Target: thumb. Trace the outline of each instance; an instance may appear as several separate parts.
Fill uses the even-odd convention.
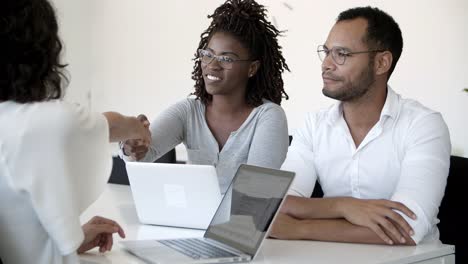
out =
[[[141,114],[137,116],[137,119],[143,123],[143,124],[148,123],[149,125],[149,121],[148,118],[143,114]]]

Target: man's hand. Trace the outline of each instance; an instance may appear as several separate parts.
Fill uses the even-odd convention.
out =
[[[300,220],[297,219],[289,215],[280,212],[276,217],[272,225],[269,235],[270,237],[279,239],[290,240],[303,239],[299,233],[300,225]]]
[[[123,150],[124,154],[138,161],[145,157],[145,156],[149,149],[149,146],[151,142],[151,134],[149,130],[149,127],[150,123],[145,115],[141,114],[136,118],[141,124],[142,124],[145,129],[140,132],[143,136],[148,137],[145,133],[149,133],[149,139],[149,140],[142,137],[142,139],[133,139],[125,141],[123,145]]]
[[[125,233],[118,223],[112,220],[104,218],[99,216],[95,216],[88,222],[82,226],[85,238],[81,245],[77,251],[80,254],[85,252],[95,247],[99,247],[99,252],[111,251],[113,243],[113,239],[112,234],[117,232],[121,238],[125,238]]]
[[[357,225],[366,227],[372,230],[384,241],[389,244],[407,243],[405,237],[409,238],[414,232],[411,227],[400,214],[397,213],[393,210],[398,210],[413,219],[416,219],[416,215],[407,207],[401,203],[382,199],[380,200],[366,200],[346,197],[341,199],[340,206],[339,206],[344,218],[351,223]]]

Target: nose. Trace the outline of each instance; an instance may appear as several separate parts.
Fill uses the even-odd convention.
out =
[[[217,57],[213,58],[211,62],[206,65],[209,69],[216,70],[221,70],[222,68],[217,58],[215,58]]]
[[[321,67],[322,68],[322,72],[331,71],[329,70],[333,70],[337,67],[336,66],[335,62],[334,62],[331,54],[329,54],[323,59]]]

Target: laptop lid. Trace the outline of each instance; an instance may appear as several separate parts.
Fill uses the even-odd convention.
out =
[[[285,196],[295,176],[294,172],[271,169],[243,164],[239,168],[233,180],[215,214],[204,236],[205,237],[229,246],[254,257],[258,251]]]
[[[216,210],[221,199],[221,194],[215,168],[212,166],[204,165],[171,164],[155,163],[127,162],[126,165],[133,197],[135,204],[138,217],[141,223],[148,224],[202,229],[206,229]]]

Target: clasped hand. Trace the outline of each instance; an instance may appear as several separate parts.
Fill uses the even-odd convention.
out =
[[[383,199],[375,200],[368,200],[346,197],[342,199],[342,204],[340,207],[344,218],[351,223],[357,225],[367,227],[374,231],[382,240],[389,244],[394,244],[405,243],[410,236],[414,234],[413,230],[406,220],[398,213],[394,210],[401,212],[414,220],[416,219],[416,215],[406,206],[402,203]]]
[[[142,139],[131,139],[124,142],[123,141],[123,146],[122,148],[123,152],[126,156],[130,156],[133,159],[137,161],[140,160],[145,157],[146,153],[148,152],[151,141],[146,140]],[[150,123],[145,115],[141,114],[136,118],[143,124],[149,134],[151,135],[149,131],[149,127]]]
[[[99,216],[95,216],[88,222],[82,226],[83,231],[84,235],[84,240],[80,246],[77,251],[79,254],[87,251],[95,247],[99,247],[99,252],[111,251],[113,244],[113,234],[118,233],[121,238],[125,238],[125,234],[123,230],[118,223],[112,220]]]

